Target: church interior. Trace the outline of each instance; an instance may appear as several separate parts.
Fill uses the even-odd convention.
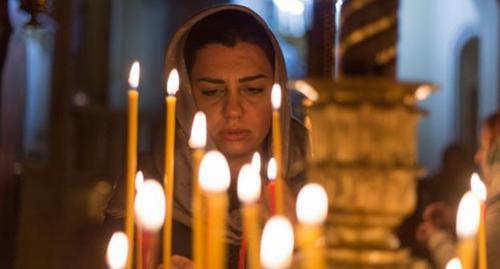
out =
[[[128,102],[127,97],[129,68],[136,59],[141,65],[141,75],[137,133],[137,158],[146,165],[155,162],[150,157],[165,117],[166,49],[177,28],[198,11],[217,5],[234,4],[248,7],[264,19],[278,40],[285,59],[293,113],[303,119],[311,134],[310,149],[312,156],[306,161],[308,176],[327,190],[330,206],[325,228],[326,268],[442,268],[432,261],[432,255],[415,237],[424,209],[436,196],[458,202],[472,173],[480,170],[474,160],[481,138],[480,133],[483,120],[500,108],[500,0],[118,0],[4,0],[0,5],[0,268],[11,269],[107,268],[105,257],[111,232],[103,228],[103,213],[112,194],[124,177],[127,159]]]

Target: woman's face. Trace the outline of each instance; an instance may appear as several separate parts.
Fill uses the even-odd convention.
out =
[[[206,45],[198,51],[191,72],[191,83],[194,99],[198,108],[207,115],[208,134],[215,143],[218,149],[228,158],[250,158],[253,153],[262,149],[262,145],[270,129],[272,111],[270,97],[270,91],[274,81],[273,70],[263,51],[259,46],[245,42],[239,42],[233,47],[229,47],[216,43]]]

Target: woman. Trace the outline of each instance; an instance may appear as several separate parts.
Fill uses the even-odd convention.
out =
[[[481,169],[488,192],[486,214],[487,254],[488,252],[488,268],[500,268],[500,257],[496,254],[500,249],[500,147],[500,111],[491,115],[485,120],[481,131],[480,146],[475,155],[475,161]],[[432,216],[454,216],[451,212],[447,212],[447,209],[438,204],[433,204],[426,209],[423,217],[424,221],[419,227],[417,231],[417,239],[425,243],[429,249],[432,255],[437,268],[445,268],[448,261],[456,255],[455,250],[455,244],[453,236],[441,229],[443,218],[438,220]],[[448,217],[448,223],[454,223],[454,218]]]
[[[178,68],[181,82],[177,98],[176,125],[175,188],[174,193],[173,253],[187,258],[191,257],[191,190],[192,186],[191,149],[187,146],[193,117],[197,110],[203,111],[207,117],[208,139],[207,149],[217,149],[225,155],[230,167],[232,184],[229,192],[230,198],[228,230],[228,268],[236,268],[241,232],[240,207],[236,194],[236,181],[239,170],[242,165],[249,162],[254,152],[259,152],[264,160],[268,160],[272,155],[271,142],[271,121],[272,109],[270,95],[273,83],[278,83],[282,86],[281,124],[283,135],[283,172],[290,193],[296,193],[303,182],[302,165],[306,152],[307,133],[302,124],[291,115],[286,87],[287,77],[282,53],[275,38],[263,20],[252,11],[242,6],[224,5],[202,11],[190,19],[179,29],[170,42],[166,57],[165,72]],[[155,159],[157,175],[162,175],[163,147],[159,143],[156,147]],[[181,268],[186,264],[191,264],[187,259],[176,257],[172,260]],[[293,215],[293,197],[285,205],[288,215]]]

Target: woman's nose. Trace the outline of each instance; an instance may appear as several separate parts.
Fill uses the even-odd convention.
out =
[[[229,94],[227,96],[226,105],[225,103],[224,112],[225,116],[229,118],[237,118],[241,117],[243,109],[242,110],[241,98],[238,91],[236,90],[229,90]]]

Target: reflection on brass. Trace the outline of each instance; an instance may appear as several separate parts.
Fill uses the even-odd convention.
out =
[[[425,112],[416,106],[416,92],[422,83],[402,83],[389,78],[366,77],[344,77],[334,82],[321,79],[310,79],[306,81],[320,96],[308,109],[312,128],[311,133],[311,156],[308,161],[308,173],[311,180],[322,184],[329,196],[329,213],[326,225],[327,255],[329,268],[344,269],[359,269],[392,268],[396,269],[417,268],[425,268],[425,264],[414,262],[407,249],[401,249],[399,241],[392,231],[414,210],[416,201],[416,178],[422,169],[418,164],[417,155],[417,129],[419,120]]]
[[[353,4],[346,6],[347,7],[342,9],[342,15],[341,22],[343,22],[354,13],[359,10],[368,5],[376,1],[374,0],[356,0],[351,2]]]
[[[395,46],[391,46],[377,53],[376,56],[375,61],[379,64],[385,64],[389,62],[394,60],[396,57],[397,51]]]
[[[338,56],[342,56],[346,50],[353,46],[358,44],[371,37],[389,29],[395,25],[397,21],[397,16],[398,15],[394,14],[389,16],[383,17],[352,32],[344,39],[341,42],[338,48],[337,53]]]

